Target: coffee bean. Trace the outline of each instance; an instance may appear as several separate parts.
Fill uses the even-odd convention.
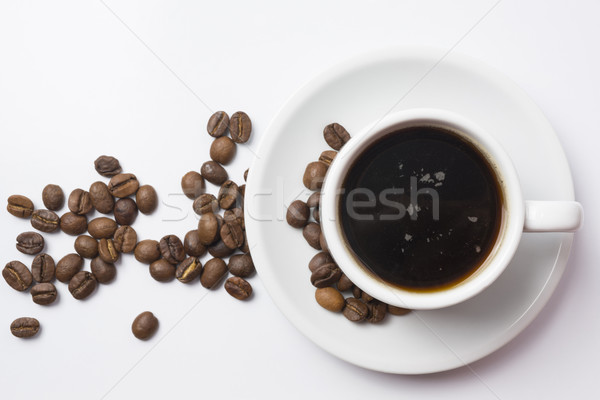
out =
[[[234,142],[239,143],[244,143],[248,141],[250,137],[252,129],[252,124],[250,119],[246,113],[241,111],[238,111],[231,116],[229,127],[231,136]]]
[[[33,302],[40,305],[47,305],[52,303],[56,300],[57,296],[57,291],[55,286],[51,283],[45,282],[47,283],[38,283],[32,287],[30,293],[31,293]]]
[[[190,199],[194,200],[198,197],[205,192],[205,184],[204,179],[200,173],[194,171],[190,171],[183,176],[181,180],[181,186],[184,194]]]
[[[151,312],[147,311],[138,315],[134,320],[132,324],[132,332],[136,338],[142,340],[146,340],[153,336],[157,330],[159,323],[157,319]]]
[[[328,124],[324,129],[323,133],[326,143],[335,150],[340,150],[342,146],[350,140],[350,135],[344,127],[337,123]]]
[[[60,225],[60,219],[57,214],[49,210],[42,209],[40,210],[36,210],[32,213],[31,218],[31,225],[36,229],[48,233],[56,231]]]
[[[244,185],[239,186],[239,193],[241,198],[240,201],[240,207],[244,208],[244,202],[245,194],[246,184],[242,184]]]
[[[80,300],[84,299],[91,295],[97,287],[97,280],[94,274],[86,271],[81,271],[76,274],[73,277],[69,282],[68,288],[74,298]]]
[[[28,198],[24,196],[20,195],[13,195],[8,198],[7,205],[7,211],[14,216],[21,218],[30,218],[34,210],[34,206],[32,201]]]
[[[120,198],[124,198],[132,195],[136,193],[139,187],[139,183],[135,175],[130,173],[121,173],[112,177],[108,185],[109,192],[115,197]]]
[[[140,212],[147,215],[152,213],[157,208],[158,204],[158,197],[156,192],[154,188],[150,185],[142,185],[138,190],[136,194],[136,200],[137,206]]]
[[[99,257],[95,257],[91,262],[91,271],[94,276],[99,283],[105,284],[111,282],[115,278],[117,270],[114,264],[106,262]]]
[[[219,240],[219,241],[212,245],[208,247],[208,253],[214,257],[220,258],[224,258],[230,256],[236,250],[232,249],[231,249],[227,246],[225,244],[222,240]]]
[[[114,197],[110,193],[107,185],[103,182],[97,181],[92,184],[89,189],[89,193],[92,204],[95,209],[99,212],[103,214],[108,214],[112,212],[114,208]]]
[[[208,246],[212,244],[221,237],[219,235],[220,229],[220,225],[218,218],[211,212],[203,213],[198,223],[198,230],[199,242],[203,245]]]
[[[239,300],[245,300],[249,298],[252,293],[252,287],[247,281],[242,278],[238,277],[232,277],[227,279],[224,286],[227,292],[233,297]]]
[[[114,211],[114,215],[116,222],[120,225],[132,225],[135,221],[137,217],[138,213],[138,208],[135,201],[130,198],[120,198],[115,204]]]
[[[323,152],[322,152],[319,158],[319,161],[329,166],[333,161],[338,153],[335,151],[327,150]]]
[[[237,207],[231,209],[224,212],[223,218],[225,222],[230,221],[235,221],[240,224],[240,225],[244,231],[245,229],[245,222],[244,213],[242,209]]]
[[[62,231],[70,235],[74,235],[74,236],[83,234],[88,228],[87,217],[84,215],[78,215],[71,212],[66,212],[60,219],[60,227]]]
[[[313,217],[317,223],[320,223],[320,213],[318,208],[315,208],[313,211]]]
[[[353,322],[359,322],[364,320],[367,318],[369,311],[368,307],[365,303],[360,300],[353,298],[349,298],[345,300],[345,305],[342,312],[345,317],[349,320]]]
[[[334,285],[340,278],[342,273],[340,269],[336,264],[332,263],[328,263],[321,266],[314,271],[311,275],[311,282],[315,287],[319,288],[328,287]]]
[[[220,234],[221,239],[226,246],[230,249],[235,250],[243,244],[244,240],[244,233],[239,223],[235,220],[233,221],[225,222],[225,224],[221,227]]]
[[[163,259],[159,259],[151,263],[149,269],[151,276],[156,280],[160,282],[165,282],[170,281],[175,278],[176,272],[176,267],[167,261]]]
[[[53,184],[49,184],[45,186],[42,192],[42,200],[46,208],[53,211],[57,211],[61,209],[64,204],[65,196],[63,191],[61,187],[57,185]]]
[[[113,242],[118,252],[125,253],[129,253],[133,252],[136,246],[137,242],[137,234],[133,227],[127,225],[123,225],[116,230],[114,234]]]
[[[340,291],[348,291],[352,289],[354,285],[346,275],[342,273],[341,277],[337,283],[337,289]]]
[[[161,254],[163,258],[172,264],[176,265],[181,262],[185,259],[185,251],[183,245],[181,241],[177,236],[173,235],[167,235],[162,238],[159,243]]]
[[[49,255],[45,253],[41,253],[35,257],[32,263],[32,275],[35,281],[42,283],[50,282],[54,279],[55,275],[55,270],[56,268],[54,259]]]
[[[200,238],[197,230],[190,230],[186,235],[184,239],[184,249],[187,255],[194,257],[200,257],[204,255],[207,250],[205,246],[200,242]]]
[[[29,338],[35,336],[39,332],[40,328],[40,324],[38,320],[34,318],[22,317],[17,319],[12,322],[10,328],[11,332],[15,337],[22,338]]]
[[[306,203],[310,208],[318,208],[320,204],[320,199],[321,193],[319,192],[314,192],[308,199]]]
[[[196,279],[201,275],[202,271],[202,264],[197,257],[189,257],[180,263],[179,263],[176,269],[176,277],[180,282],[185,283],[189,283]]]
[[[93,206],[91,198],[89,192],[83,190],[78,188],[72,191],[68,199],[68,206],[69,210],[75,214],[84,215],[88,213],[92,210]]]
[[[227,113],[223,111],[216,111],[210,118],[207,125],[207,131],[210,136],[217,137],[221,137],[226,133],[229,126],[229,117]]]
[[[387,308],[386,304],[376,300],[373,300],[367,304],[369,310],[369,314],[367,318],[367,321],[374,324],[379,323],[385,318]]]
[[[76,274],[82,269],[84,261],[82,257],[77,254],[71,253],[62,258],[56,265],[56,269],[55,274],[58,281],[65,283],[70,281],[72,277]]]
[[[158,241],[152,240],[141,240],[136,246],[134,251],[134,255],[137,260],[142,263],[149,264],[157,260],[161,257],[161,254]]]
[[[319,161],[315,161],[317,162],[312,162],[307,165],[303,178],[303,182],[306,188],[313,190],[320,190],[322,187],[328,167],[327,165]]]
[[[203,178],[212,183],[216,185],[220,185],[224,183],[228,179],[228,175],[225,169],[221,165],[214,161],[208,161],[201,165],[201,174]]]
[[[112,177],[122,172],[122,169],[119,162],[115,157],[109,156],[104,155],[97,158],[94,163],[96,171],[101,175],[107,177]]]
[[[286,217],[287,223],[291,226],[295,228],[303,228],[307,224],[310,214],[310,210],[306,203],[300,200],[296,200],[291,203],[287,210]]]
[[[361,295],[361,300],[363,300],[365,302],[370,302],[375,300],[372,296],[367,293],[363,291]]]
[[[100,239],[98,250],[98,254],[101,259],[107,263],[115,263],[119,258],[120,254],[117,250],[112,239],[102,238],[104,239]]]
[[[311,272],[313,272],[317,269],[323,265],[336,262],[334,260],[328,252],[319,252],[311,259],[308,265]]]
[[[9,286],[18,291],[24,291],[28,289],[31,285],[33,281],[33,277],[30,271],[24,264],[19,261],[11,261],[6,265],[2,271],[2,275]]]
[[[105,217],[100,217],[94,219],[90,221],[88,227],[88,231],[92,237],[98,239],[109,238],[113,237],[118,227],[116,222],[112,219]]]
[[[84,258],[92,259],[98,255],[98,241],[90,236],[86,235],[81,235],[76,238],[74,245],[75,250],[78,254]]]
[[[237,184],[230,180],[225,181],[220,188],[218,195],[219,206],[223,209],[229,209],[237,205],[239,201],[239,192]]]
[[[252,258],[249,254],[239,254],[231,256],[229,260],[228,266],[229,272],[235,276],[239,277],[244,278],[248,277],[254,273],[255,269]]]
[[[235,156],[236,150],[236,145],[234,141],[226,136],[215,139],[211,145],[209,154],[212,160],[219,163],[223,165],[229,164]]]
[[[367,293],[363,291],[358,287],[355,285],[352,289],[353,296],[358,299],[360,299],[364,301],[365,302],[369,302],[375,300],[372,296]]]
[[[309,222],[303,229],[303,236],[307,242],[310,246],[317,250],[321,250],[320,242],[319,242],[321,231],[319,224],[313,222]]]
[[[219,208],[218,202],[214,195],[205,193],[196,198],[193,203],[193,209],[196,214],[201,215],[208,213],[215,213]]]
[[[387,309],[388,313],[393,315],[400,316],[405,315],[411,312],[411,310],[409,309],[398,307],[390,305],[387,305]]]
[[[327,243],[323,232],[321,231],[319,238],[319,244],[320,246],[323,251],[329,251]]]
[[[317,303],[327,310],[334,312],[341,312],[345,305],[345,300],[342,294],[337,290],[331,287],[326,287],[322,288],[316,288],[315,296]]]
[[[244,230],[244,241],[243,245],[239,247],[239,248],[241,252],[246,254],[250,252],[250,249],[246,233]]]
[[[44,249],[45,243],[43,236],[36,232],[25,232],[18,235],[16,239],[16,249],[23,253],[30,255],[34,255],[39,253]]]
[[[246,180],[247,182],[248,172],[249,174],[249,169],[246,169],[243,176],[245,182]]]
[[[200,279],[202,286],[208,289],[212,289],[226,276],[228,272],[226,263],[220,258],[212,258],[205,263],[203,272]]]

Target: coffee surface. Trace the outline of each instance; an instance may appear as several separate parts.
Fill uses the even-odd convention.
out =
[[[340,196],[339,219],[347,245],[364,266],[384,281],[409,290],[436,290],[457,284],[475,272],[489,254],[497,238],[502,219],[502,194],[494,172],[485,157],[472,145],[451,131],[435,127],[416,127],[403,129],[385,136],[366,149],[350,168],[344,181],[344,193]]]

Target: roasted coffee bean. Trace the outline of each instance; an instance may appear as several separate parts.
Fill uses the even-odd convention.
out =
[[[88,227],[88,231],[92,237],[98,239],[109,238],[113,237],[118,227],[116,221],[112,219],[105,217],[100,217],[94,219],[90,221]]]
[[[248,254],[250,251],[250,249],[248,241],[246,232],[244,230],[244,241],[243,245],[239,247],[240,251],[245,254]]]
[[[236,220],[231,221],[226,221],[221,228],[220,235],[221,239],[226,246],[231,249],[234,250],[243,245],[244,241],[244,233],[241,226]]]
[[[306,188],[313,190],[320,190],[322,187],[328,167],[327,165],[319,161],[315,161],[317,162],[312,162],[307,165],[303,178],[303,182]]]
[[[159,245],[162,257],[169,262],[174,265],[176,265],[184,260],[186,255],[183,245],[181,241],[177,236],[173,235],[167,235],[160,240]]]
[[[314,271],[311,275],[311,282],[315,287],[320,288],[332,286],[338,281],[342,273],[340,269],[336,264],[332,263],[328,263],[321,266]]]
[[[57,214],[52,211],[43,209],[41,210],[36,210],[32,213],[31,218],[31,225],[36,229],[40,231],[48,233],[56,231],[60,225],[60,219]]]
[[[255,269],[252,258],[249,254],[237,254],[232,256],[229,260],[228,267],[229,271],[232,275],[244,278],[248,277],[254,273]]]
[[[31,285],[33,281],[33,277],[30,271],[24,264],[19,261],[11,261],[6,265],[2,271],[2,274],[9,286],[18,291],[24,291],[28,289]]]
[[[51,283],[45,282],[47,283],[38,283],[32,287],[30,293],[31,293],[33,302],[40,305],[47,305],[52,303],[56,300],[57,296],[57,291],[55,286]]]
[[[116,222],[120,225],[132,225],[135,221],[137,217],[138,213],[138,208],[135,201],[130,198],[120,198],[115,204],[114,211],[114,215]]]
[[[45,283],[50,282],[54,279],[55,275],[55,270],[56,268],[54,259],[48,254],[42,253],[35,257],[32,263],[32,275],[35,281],[41,283]]]
[[[308,199],[306,203],[310,208],[318,208],[320,204],[320,199],[321,193],[319,192],[314,192]]]
[[[194,200],[198,197],[205,192],[205,183],[204,179],[200,173],[194,171],[190,171],[183,176],[181,180],[181,186],[184,194],[190,199]]]
[[[244,185],[239,186],[239,193],[241,197],[240,201],[240,205],[243,209],[244,205],[244,201],[245,195],[246,184],[242,184]]]
[[[360,298],[365,302],[370,302],[375,300],[372,296],[367,293],[363,291]]]
[[[90,193],[79,188],[72,191],[68,199],[68,206],[69,210],[75,214],[84,215],[88,213],[92,210],[93,206]]]
[[[38,320],[34,318],[22,317],[17,319],[12,322],[10,328],[11,332],[15,337],[22,338],[27,338],[35,336],[39,332],[40,328],[40,324]]]
[[[109,156],[104,155],[97,158],[94,163],[96,171],[101,175],[107,177],[112,177],[122,172],[122,169],[119,162],[115,157]]]
[[[84,262],[83,258],[77,254],[71,253],[62,258],[56,265],[56,269],[55,274],[58,281],[65,283],[70,281],[72,277],[76,274],[82,269]]]
[[[313,272],[321,266],[327,264],[336,262],[334,260],[328,252],[319,252],[311,259],[308,265],[311,272]]]
[[[16,249],[25,254],[32,255],[38,254],[44,249],[45,243],[43,236],[36,232],[25,232],[18,235],[16,239]]]
[[[152,240],[141,240],[136,246],[134,251],[134,255],[137,260],[142,263],[149,264],[157,260],[161,257],[161,254],[158,241]]]
[[[232,277],[227,279],[224,286],[227,292],[233,297],[239,300],[245,300],[249,298],[252,293],[252,287],[247,281],[242,278],[238,277]]]
[[[237,184],[231,180],[227,180],[227,181],[223,183],[219,191],[218,196],[218,201],[221,208],[226,210],[236,206],[239,201],[239,190]]]
[[[237,207],[232,209],[224,211],[223,219],[225,222],[228,221],[237,221],[237,224],[238,222],[244,231],[245,229],[245,222],[244,213],[242,209]]]
[[[335,150],[340,150],[342,146],[350,140],[350,135],[344,127],[337,123],[328,124],[324,129],[323,133],[326,143]]]
[[[176,277],[180,282],[185,283],[189,283],[196,279],[201,275],[202,271],[202,264],[197,257],[189,257],[180,263],[179,263],[176,269]]]
[[[331,287],[326,287],[322,288],[316,288],[315,296],[317,303],[327,310],[334,312],[341,312],[345,305],[345,300],[342,294],[337,290]]]
[[[137,234],[133,227],[127,225],[123,225],[116,230],[114,234],[113,242],[118,252],[125,253],[129,253],[133,252],[136,246],[137,242]]]
[[[24,196],[20,195],[12,195],[8,198],[7,207],[7,211],[14,216],[22,218],[30,218],[34,210],[34,206],[32,201],[28,198]]]
[[[73,277],[69,282],[68,288],[74,298],[80,300],[84,299],[91,295],[97,287],[97,280],[94,274],[86,271],[81,271],[76,274]]]
[[[223,258],[230,256],[235,250],[230,248],[227,246],[225,244],[222,240],[219,240],[219,241],[212,245],[208,247],[208,253],[214,257]]]
[[[203,178],[212,183],[216,185],[220,185],[224,183],[228,179],[228,175],[225,169],[218,163],[214,161],[206,161],[201,167],[201,174]]]
[[[212,258],[205,263],[203,272],[200,279],[202,286],[208,289],[214,288],[228,273],[226,263],[220,258]]]
[[[234,157],[236,153],[236,145],[234,141],[226,136],[215,139],[211,145],[209,154],[212,160],[221,164],[225,165],[231,162]]]
[[[108,214],[112,212],[114,208],[114,197],[110,193],[107,185],[103,182],[97,181],[92,184],[89,189],[89,193],[92,204],[95,209],[99,212],[103,214]]]
[[[363,291],[358,287],[355,285],[352,289],[353,296],[358,299],[360,299],[364,301],[365,302],[369,302],[375,300],[372,296],[367,293]]]
[[[219,208],[218,202],[214,195],[205,193],[200,195],[199,197],[194,200],[193,205],[193,209],[196,214],[201,215],[208,213],[215,213]]]
[[[364,320],[367,318],[369,311],[368,307],[365,303],[360,300],[353,298],[347,298],[345,301],[345,305],[342,312],[345,317],[349,320],[353,322],[359,322]]]
[[[238,111],[231,116],[230,122],[229,126],[230,134],[234,142],[239,143],[244,143],[248,141],[250,137],[252,129],[252,124],[250,119],[246,113],[241,111]]]
[[[163,259],[159,259],[151,263],[149,267],[149,271],[152,277],[156,280],[160,282],[165,282],[170,281],[175,278],[176,272],[176,267],[167,261]]]
[[[98,254],[100,258],[104,261],[108,263],[115,263],[119,258],[120,254],[116,248],[112,239],[104,238],[100,240],[98,248]]]
[[[86,232],[88,228],[87,217],[84,215],[78,215],[71,212],[66,212],[60,219],[60,227],[62,231],[70,235],[80,235]]]
[[[111,282],[115,278],[116,274],[116,268],[114,264],[106,262],[99,257],[95,257],[91,262],[91,272],[96,278],[99,283],[105,284]]]
[[[139,187],[139,183],[135,175],[130,173],[122,173],[112,177],[108,185],[109,192],[115,197],[120,198],[124,198],[132,195],[136,193]]]
[[[323,232],[321,231],[319,238],[319,244],[320,246],[323,251],[329,251],[327,243]]]
[[[53,184],[49,184],[45,186],[42,192],[42,200],[46,208],[53,211],[57,211],[61,209],[64,204],[65,196],[63,191],[61,187],[57,185]]]
[[[369,315],[366,320],[371,323],[380,323],[384,319],[386,315],[386,311],[387,307],[386,304],[376,300],[373,300],[367,304],[369,311]]]
[[[313,211],[313,217],[317,223],[320,223],[320,212],[318,208],[315,208]]]
[[[339,280],[336,285],[339,291],[347,291],[351,290],[354,286],[352,282],[343,272]]]
[[[307,242],[310,246],[317,250],[321,250],[320,240],[319,242],[320,237],[321,229],[319,224],[313,222],[309,222],[303,229],[303,236]]]
[[[151,312],[147,311],[138,315],[135,319],[132,324],[132,332],[136,338],[142,340],[146,340],[153,336],[157,330],[159,323],[157,319]]]
[[[405,315],[411,312],[411,310],[406,308],[398,307],[390,305],[387,305],[387,311],[388,313],[393,315],[400,316]]]
[[[247,182],[248,172],[249,174],[249,169],[246,169],[243,176],[245,182],[246,180]]]
[[[223,111],[216,111],[210,118],[207,125],[207,131],[210,136],[216,137],[220,137],[224,135],[227,131],[229,126],[229,117],[227,113]]]
[[[336,157],[337,153],[336,151],[329,150],[325,150],[327,151],[322,152],[319,158],[319,161],[327,165],[330,165]]]
[[[310,210],[307,204],[300,200],[296,200],[291,203],[287,210],[286,217],[287,223],[291,226],[295,228],[303,228],[307,224],[310,214]]]
[[[184,249],[187,255],[194,257],[200,257],[205,254],[207,250],[205,246],[200,242],[200,238],[197,230],[190,230],[186,235],[184,239]]]
[[[212,244],[221,237],[219,235],[220,229],[220,225],[218,218],[211,212],[203,213],[198,223],[198,230],[199,242],[203,245],[208,246]]]
[[[139,211],[146,215],[152,213],[157,208],[158,204],[158,197],[156,192],[154,188],[150,185],[142,185],[138,190],[136,194],[136,201]]]
[[[75,251],[84,258],[92,259],[98,255],[98,241],[90,236],[86,235],[82,235],[77,237],[74,244]]]

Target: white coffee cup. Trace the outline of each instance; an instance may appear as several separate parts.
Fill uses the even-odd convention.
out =
[[[321,226],[330,252],[339,266],[352,282],[372,296],[391,305],[412,309],[435,309],[450,306],[466,300],[481,292],[495,281],[509,264],[517,249],[523,232],[574,232],[581,226],[583,219],[583,209],[577,201],[536,201],[523,199],[518,175],[509,156],[498,142],[472,121],[449,111],[437,109],[411,109],[393,113],[366,127],[345,144],[329,167],[321,192],[320,213]],[[428,126],[439,127],[459,135],[474,146],[484,155],[494,171],[504,197],[505,212],[497,239],[487,258],[473,274],[454,286],[432,291],[414,291],[389,284],[366,269],[347,246],[339,221],[339,198],[346,175],[356,159],[375,141],[395,131],[416,126]]]

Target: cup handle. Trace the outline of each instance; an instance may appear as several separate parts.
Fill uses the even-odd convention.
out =
[[[525,211],[524,232],[572,232],[576,231],[582,226],[583,220],[583,209],[580,203],[573,201],[525,201]]]

